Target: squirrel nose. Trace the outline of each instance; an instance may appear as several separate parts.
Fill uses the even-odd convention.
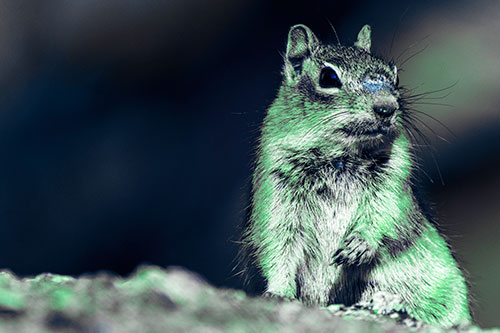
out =
[[[396,110],[397,109],[393,106],[387,105],[379,105],[373,107],[373,111],[379,116],[385,118],[389,117],[389,116],[393,115]]]

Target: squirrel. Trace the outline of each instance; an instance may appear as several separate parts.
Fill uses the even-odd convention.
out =
[[[424,210],[414,188],[413,178],[416,162],[408,125],[410,120],[404,88],[399,86],[398,70],[395,64],[371,53],[371,29],[368,24],[362,28],[353,46],[323,44],[306,25],[294,25],[289,31],[284,62],[283,79],[276,98],[269,108],[261,129],[255,170],[252,182],[252,197],[250,221],[243,235],[243,247],[251,252],[250,256],[266,281],[266,294],[283,298],[297,299],[306,304],[324,306],[335,304],[353,305],[369,301],[379,292],[399,296],[403,311],[413,318],[444,327],[471,322],[466,281],[448,245]]]

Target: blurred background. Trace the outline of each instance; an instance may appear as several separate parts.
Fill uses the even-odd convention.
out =
[[[380,1],[356,0],[349,1],[181,0],[107,0],[63,1],[0,0],[0,266],[23,276],[47,272],[76,275],[101,270],[130,274],[138,264],[181,265],[195,271],[217,286],[241,288],[242,282],[233,272],[238,235],[249,200],[253,157],[261,122],[280,85],[282,60],[289,26],[299,23],[308,24],[322,41],[336,41],[329,22],[333,24],[343,44],[352,44],[363,23],[373,25],[373,52],[398,60],[401,84],[414,89],[416,93],[448,88],[426,101],[445,105],[417,105],[431,117],[420,116],[434,149],[424,148],[420,156],[426,176],[421,184],[432,200],[444,230],[468,274],[476,304],[476,320],[484,327],[500,326],[500,259],[500,48],[500,3],[496,1]]]

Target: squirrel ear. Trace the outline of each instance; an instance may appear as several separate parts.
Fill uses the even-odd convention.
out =
[[[285,75],[290,79],[292,79],[300,75],[302,71],[302,65],[304,60],[311,55],[319,43],[318,40],[314,34],[307,26],[299,24],[291,27],[289,32],[286,53]]]
[[[371,43],[371,27],[368,25],[364,25],[360,31],[358,35],[357,40],[353,45],[364,50],[369,53],[370,53]]]

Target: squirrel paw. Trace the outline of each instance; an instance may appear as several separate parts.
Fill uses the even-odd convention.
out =
[[[339,265],[344,264],[353,265],[357,265],[366,264],[371,262],[375,255],[375,251],[359,234],[355,234],[345,240],[343,245],[336,251],[332,257],[332,261],[331,265],[335,264]]]
[[[262,294],[262,295],[264,298],[268,298],[275,299],[279,301],[293,301],[294,299],[294,298],[286,296],[279,295],[268,291],[267,291]]]
[[[370,306],[374,312],[378,314],[387,315],[396,312],[403,312],[403,302],[400,296],[389,293],[390,292],[379,291],[374,294],[370,302]]]

